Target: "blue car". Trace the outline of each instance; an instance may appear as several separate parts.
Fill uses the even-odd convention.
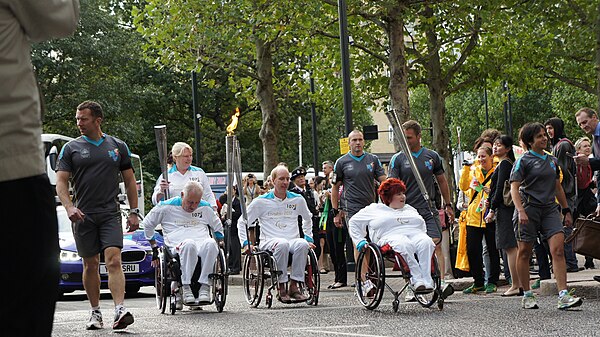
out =
[[[139,229],[135,231],[123,233],[122,265],[126,281],[125,290],[127,294],[134,294],[138,292],[142,286],[155,286],[155,269],[151,266],[152,254],[152,250],[148,241],[145,237],[143,229]],[[76,290],[84,290],[82,279],[83,264],[81,258],[77,253],[76,247],[71,228],[71,223],[63,206],[56,206],[59,226],[60,262],[60,281],[59,286],[60,294],[70,293]],[[103,255],[101,254],[100,274],[101,278],[101,288],[108,289],[108,275],[104,261]],[[155,237],[158,244],[162,246],[163,242],[163,237],[158,234]]]

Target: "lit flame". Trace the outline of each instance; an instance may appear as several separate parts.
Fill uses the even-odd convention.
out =
[[[233,135],[235,130],[236,129],[238,124],[238,120],[240,113],[239,107],[236,107],[236,111],[234,115],[232,115],[231,122],[227,127],[226,129],[228,135]]]

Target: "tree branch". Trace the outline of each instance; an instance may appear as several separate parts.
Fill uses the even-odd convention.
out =
[[[592,95],[596,95],[595,87],[592,87],[581,81],[575,78],[568,77],[561,74],[548,67],[544,66],[538,66],[539,69],[547,73],[552,77],[557,79],[567,84],[574,86],[583,90]]]
[[[456,73],[464,63],[475,47],[476,47],[480,29],[482,24],[482,20],[480,15],[476,14],[474,28],[470,39],[468,44],[463,50],[459,59],[455,63],[448,71],[446,75],[443,79],[444,86],[447,86]]]

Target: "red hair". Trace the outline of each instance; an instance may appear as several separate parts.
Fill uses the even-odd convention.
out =
[[[392,200],[393,196],[400,193],[405,193],[406,187],[403,181],[396,178],[390,178],[382,182],[378,190],[378,193],[385,205],[389,205]]]

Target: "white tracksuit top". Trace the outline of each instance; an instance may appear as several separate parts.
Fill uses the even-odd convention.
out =
[[[273,238],[281,238],[289,240],[299,238],[298,220],[298,216],[302,216],[302,228],[304,235],[308,242],[313,242],[312,233],[312,215],[308,208],[305,200],[301,195],[287,191],[286,198],[282,200],[275,196],[273,191],[269,192],[254,199],[249,206],[247,212],[249,227],[254,227],[257,219],[260,223],[260,240],[263,241]],[[238,233],[242,246],[247,241],[246,223],[244,219],[240,218],[238,225]]]
[[[372,203],[357,213],[350,219],[349,226],[349,234],[352,239],[355,246],[362,240],[366,239],[368,226],[371,242],[379,245],[380,239],[388,239],[393,237],[397,234],[410,236],[419,233],[426,233],[426,224],[415,208],[407,204],[402,209],[394,209],[381,203]]]
[[[182,198],[179,196],[161,202],[151,210],[143,220],[142,225],[144,229],[145,236],[149,241],[155,233],[155,229],[158,224],[162,224],[163,233],[166,246],[173,248],[180,244],[184,239],[191,239],[195,241],[202,241],[211,237],[209,227],[214,232],[217,239],[223,238],[223,227],[220,220],[210,204],[205,201],[201,201],[197,209],[190,213],[184,210],[182,206]]]
[[[170,196],[171,198],[180,196],[184,186],[189,181],[195,181],[200,183],[203,188],[203,195],[202,199],[208,202],[212,207],[216,207],[217,205],[215,196],[212,191],[208,177],[204,171],[200,168],[192,165],[188,169],[183,175],[177,169],[176,165],[174,165],[168,170],[169,190]],[[157,196],[160,191],[160,183],[163,179],[162,172],[156,182],[152,197],[152,202],[154,206],[161,200],[157,200]]]

